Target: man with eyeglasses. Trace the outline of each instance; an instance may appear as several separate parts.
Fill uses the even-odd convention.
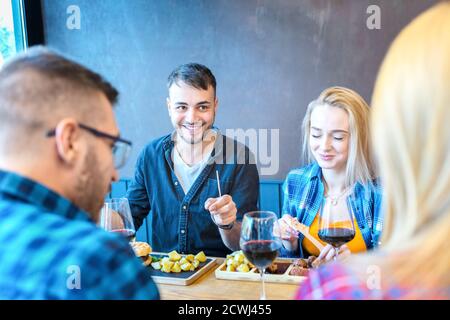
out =
[[[239,250],[239,240],[243,214],[257,209],[257,203],[259,187],[259,177],[254,157],[248,147],[224,135],[213,125],[218,107],[218,100],[216,96],[216,79],[212,73],[205,65],[190,63],[176,68],[168,78],[169,97],[167,99],[167,108],[174,131],[149,143],[142,151],[138,157],[134,179],[130,185],[127,194],[136,228],[143,224],[144,219],[148,216],[150,239],[151,245],[155,251],[169,252],[175,250],[181,253],[195,253],[202,251],[211,256],[224,256],[234,250]]]
[[[125,162],[131,143],[120,137],[112,109],[119,93],[99,75],[74,62],[43,48],[32,48],[4,65],[0,72],[0,290],[0,299],[159,299],[159,292],[149,274],[136,258],[126,239],[96,227],[98,216],[111,182],[118,180],[117,168]]]

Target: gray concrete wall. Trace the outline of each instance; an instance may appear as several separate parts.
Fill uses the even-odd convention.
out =
[[[353,0],[157,0],[43,0],[43,12],[46,40],[48,45],[70,55],[105,76],[121,91],[121,98],[116,113],[123,136],[134,141],[134,148],[129,164],[120,172],[125,178],[132,175],[137,153],[147,142],[172,130],[165,105],[167,76],[177,65],[188,62],[198,62],[209,66],[217,78],[220,104],[216,124],[224,133],[226,129],[279,129],[279,171],[262,179],[284,179],[289,169],[302,164],[300,126],[307,104],[325,88],[332,85],[347,86],[357,91],[370,101],[376,73],[389,44],[398,32],[414,17],[437,1],[411,0],[385,0],[377,1]],[[369,15],[366,11],[371,3],[381,7],[381,30],[369,30],[365,24]],[[67,8],[71,5],[79,6],[81,15],[80,30],[67,29]]]

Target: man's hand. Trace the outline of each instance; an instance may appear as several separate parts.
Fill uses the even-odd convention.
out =
[[[318,259],[322,260],[325,262],[331,261],[334,257],[336,255],[336,251],[332,245],[327,244],[321,251],[319,256]],[[342,245],[339,249],[339,253],[337,257],[338,260],[344,259],[350,256],[352,254],[351,253],[347,245]]]
[[[230,224],[236,220],[237,209],[236,205],[233,201],[232,197],[229,195],[224,195],[217,198],[208,198],[205,203],[204,208],[211,213],[213,219],[217,225],[226,225]]]

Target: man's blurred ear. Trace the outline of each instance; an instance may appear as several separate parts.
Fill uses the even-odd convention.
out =
[[[217,112],[218,104],[219,106],[219,101],[217,97],[215,97],[214,106],[215,112]]]
[[[166,100],[166,102],[168,110],[169,116],[171,113],[171,102],[169,97],[167,97]]]
[[[59,158],[66,164],[70,166],[75,162],[77,156],[79,145],[79,139],[80,129],[76,120],[71,118],[67,118],[60,121],[57,125],[55,129],[55,136],[56,148]]]

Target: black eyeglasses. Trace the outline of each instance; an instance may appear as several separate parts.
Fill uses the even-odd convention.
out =
[[[79,123],[78,126],[83,129],[98,137],[105,138],[112,140],[114,143],[112,150],[114,161],[115,168],[118,169],[122,167],[126,162],[131,150],[132,142],[128,140],[123,139],[119,136],[114,136],[83,124]],[[55,136],[56,129],[52,129],[47,132],[46,136],[49,137]]]

